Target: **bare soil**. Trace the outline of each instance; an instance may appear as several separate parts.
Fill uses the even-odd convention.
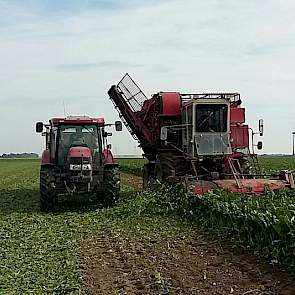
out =
[[[240,294],[263,295],[272,294],[291,295],[295,294],[295,276],[284,272],[250,255],[246,255],[229,245],[221,245],[217,242],[210,240],[201,234],[187,234],[180,233],[168,237],[153,239],[146,237],[131,237],[121,232],[108,232],[91,238],[85,241],[82,246],[81,256],[83,285],[93,294]]]

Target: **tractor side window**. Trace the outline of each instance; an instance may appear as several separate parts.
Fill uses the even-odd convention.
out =
[[[196,132],[226,132],[227,130],[228,113],[228,109],[227,105],[223,104],[197,104],[196,107]]]

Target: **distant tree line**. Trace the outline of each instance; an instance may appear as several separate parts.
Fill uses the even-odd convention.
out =
[[[11,153],[7,154],[5,153],[1,155],[0,154],[0,158],[39,158],[39,155],[35,153]]]

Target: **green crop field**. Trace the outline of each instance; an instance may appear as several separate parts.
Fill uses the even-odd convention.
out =
[[[146,236],[148,231],[156,231],[162,235],[168,234],[174,225],[178,229],[183,226],[182,232],[186,232],[187,222],[198,228],[220,235],[260,254],[268,259],[282,264],[291,271],[295,271],[295,193],[286,191],[275,193],[269,193],[255,197],[237,196],[218,192],[202,196],[191,196],[186,194],[180,186],[173,188],[161,187],[158,191],[137,193],[127,185],[123,185],[122,201],[115,208],[101,209],[93,205],[86,204],[72,205],[62,204],[54,215],[40,213],[38,188],[39,160],[0,160],[0,294],[81,294],[86,292],[83,286],[80,260],[81,242],[99,232],[118,230],[129,230],[136,235],[140,232]],[[262,157],[259,162],[265,171],[273,172],[282,169],[295,169],[295,162],[293,157]],[[119,160],[122,171],[140,176],[144,160],[140,159]]]
[[[295,157],[289,156],[262,156],[260,157],[259,158],[259,162],[261,166],[261,167],[265,172],[272,173],[277,172],[281,170],[287,169],[295,171]]]
[[[139,159],[117,159],[117,163],[118,162],[120,166],[120,170],[124,172],[140,176],[142,175],[142,168],[146,160],[142,158],[137,158]]]
[[[0,294],[80,294],[84,292],[82,286],[79,262],[80,242],[93,234],[97,232],[136,225],[136,231],[141,230],[137,227],[141,221],[136,219],[138,208],[130,197],[133,193],[132,188],[123,185],[123,201],[114,209],[99,209],[94,205],[80,204],[72,206],[61,205],[55,214],[42,214],[39,209],[39,160],[0,160]],[[142,221],[142,227],[144,228],[148,222],[154,224],[154,220]]]

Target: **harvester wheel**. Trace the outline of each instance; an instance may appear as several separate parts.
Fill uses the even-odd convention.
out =
[[[120,194],[120,179],[119,168],[115,166],[105,166],[104,175],[104,197],[103,202],[104,206],[109,207],[111,207],[115,205],[119,198]]]
[[[40,175],[40,210],[43,212],[52,212],[56,209],[55,208],[57,201],[56,195],[50,184],[50,176],[49,169],[41,168]]]

